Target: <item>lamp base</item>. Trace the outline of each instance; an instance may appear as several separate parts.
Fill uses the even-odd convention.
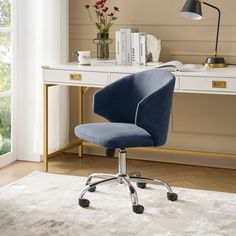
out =
[[[226,65],[225,60],[223,57],[208,57],[206,60],[205,65],[206,67],[211,68],[222,68],[227,67],[227,63]]]

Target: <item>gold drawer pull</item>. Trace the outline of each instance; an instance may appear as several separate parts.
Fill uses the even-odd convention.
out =
[[[47,65],[42,65],[41,68],[44,69],[49,69],[49,66]]]
[[[227,82],[225,81],[212,81],[212,88],[227,88]]]
[[[70,79],[70,80],[74,80],[81,81],[82,79],[82,75],[80,74],[71,74],[69,75]]]

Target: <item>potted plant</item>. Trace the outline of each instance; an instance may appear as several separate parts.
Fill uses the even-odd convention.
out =
[[[109,57],[109,45],[112,41],[109,37],[109,31],[111,27],[118,18],[116,15],[119,11],[119,8],[115,6],[111,9],[107,6],[107,0],[97,0],[92,6],[88,4],[85,5],[86,10],[87,9],[89,17],[91,21],[96,27],[98,29],[97,38],[93,40],[97,45],[97,58],[104,59],[110,58]],[[95,13],[95,18],[91,13],[91,8],[93,8]]]

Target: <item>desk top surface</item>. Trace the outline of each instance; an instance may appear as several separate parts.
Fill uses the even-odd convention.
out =
[[[101,72],[120,73],[134,73],[143,71],[153,69],[156,67],[154,66],[97,66],[83,65],[79,65],[75,63],[67,63],[69,64],[53,65],[46,69],[58,70],[62,70],[81,71]],[[232,77],[236,78],[236,66],[227,66],[229,67],[216,69],[207,68],[196,70],[198,69],[196,69],[192,71],[191,70],[187,71],[178,71],[172,72],[176,75],[197,76],[204,76],[215,77],[219,76],[226,77]]]

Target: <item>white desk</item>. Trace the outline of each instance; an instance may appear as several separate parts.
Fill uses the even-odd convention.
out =
[[[49,154],[48,151],[48,87],[57,85],[78,86],[79,90],[79,101],[80,105],[79,124],[83,123],[83,95],[88,87],[101,88],[127,75],[138,72],[153,69],[153,67],[145,66],[141,67],[121,66],[80,66],[76,64],[68,64],[66,65],[43,66],[44,100],[44,155],[45,171],[48,171],[48,159],[71,148],[79,146],[79,155],[82,156],[83,152],[83,145],[87,144],[79,139],[79,141],[57,151]],[[217,69],[207,69],[206,71],[194,72],[174,72],[176,79],[175,92],[180,93],[218,94],[231,95],[236,95],[236,67],[227,67],[229,68]],[[235,154],[205,153],[200,151],[198,152],[211,155],[224,155],[232,157],[236,157]],[[160,151],[160,148],[153,148],[154,152],[156,150]],[[181,152],[181,150],[175,150],[175,152]]]

